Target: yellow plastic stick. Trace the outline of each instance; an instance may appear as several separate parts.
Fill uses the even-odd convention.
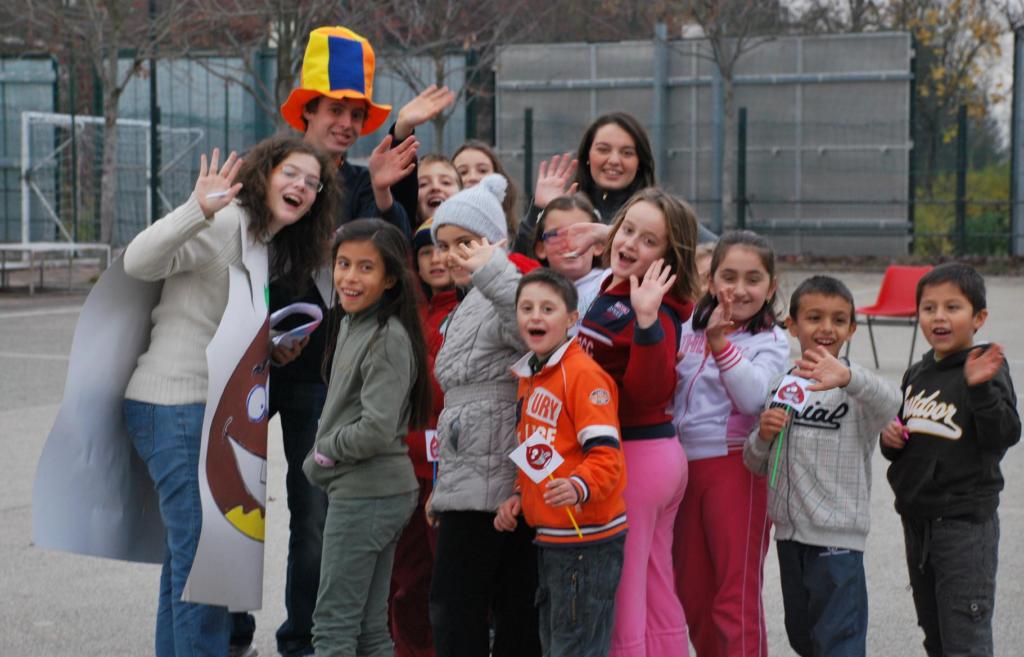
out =
[[[578,536],[581,540],[583,538],[582,533],[572,512],[570,507],[565,507],[569,517]],[[553,472],[549,476],[549,480],[554,481]]]

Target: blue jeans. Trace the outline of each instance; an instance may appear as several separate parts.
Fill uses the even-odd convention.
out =
[[[325,384],[284,381],[275,381],[272,370],[270,389],[270,414],[280,413],[283,446],[287,463],[286,488],[289,513],[289,545],[286,569],[285,594],[286,618],[276,632],[278,653],[286,657],[312,654],[312,617],[316,602],[320,573],[322,537],[327,506],[327,495],[308,481],[302,470],[302,462],[313,447],[326,393]],[[255,621],[251,614],[234,613],[231,644],[248,646],[253,640]]]
[[[537,601],[540,639],[544,657],[605,657],[609,652],[614,621],[615,598],[623,564],[625,536],[602,543],[578,547],[539,547],[538,552],[538,580]]]
[[[158,405],[125,399],[123,410],[125,425],[134,447],[146,465],[157,490],[161,515],[166,528],[166,550],[161,575],[156,623],[155,653],[157,657],[222,657],[227,653],[230,628],[230,616],[226,607],[183,602],[180,598],[196,552],[202,521],[202,515],[198,477],[200,444],[205,404]]]
[[[781,540],[776,542],[785,615],[785,625],[790,644],[796,653],[804,657],[863,657],[866,653],[866,637],[868,617],[868,604],[862,551],[806,545],[798,542]]]
[[[924,632],[924,647],[928,657],[991,657],[994,653],[992,629],[1000,532],[998,514],[994,511],[981,522],[955,518],[940,518],[932,520],[902,519],[904,529],[908,567],[918,623]]]

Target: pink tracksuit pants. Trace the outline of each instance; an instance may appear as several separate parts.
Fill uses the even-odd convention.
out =
[[[672,559],[673,526],[687,485],[687,464],[685,455],[677,437],[663,439],[627,440],[623,442],[627,473],[627,482],[624,494],[629,527],[626,539],[623,569],[616,597],[615,618],[610,657],[685,657],[689,655],[686,630],[686,619],[675,589]]]

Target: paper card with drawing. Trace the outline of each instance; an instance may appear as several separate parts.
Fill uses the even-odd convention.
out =
[[[515,450],[509,456],[523,472],[535,483],[539,483],[551,475],[564,461],[563,457],[543,438],[541,432],[536,432]]]

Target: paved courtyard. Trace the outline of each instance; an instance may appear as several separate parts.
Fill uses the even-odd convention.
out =
[[[84,294],[47,291],[32,297],[0,290],[0,514],[0,656],[49,656],[63,654],[115,656],[151,654],[159,568],[42,550],[31,545],[31,491],[36,463],[61,399],[71,339]],[[870,606],[869,653],[872,657],[923,655],[907,580],[902,537],[885,476],[885,463],[876,451],[871,532],[866,555]],[[1002,528],[995,628],[996,655],[1018,655],[1024,645],[1024,624],[1017,619],[1024,606],[1024,446],[1012,449],[1003,463],[1007,484],[1000,509]],[[264,657],[275,654],[274,631],[285,615],[282,601],[287,532],[287,514],[280,430],[276,417],[271,423],[268,483],[268,512],[264,608],[257,613],[256,646]],[[990,318],[978,339],[1003,343],[1017,384],[1019,408],[1024,379],[1024,278],[988,278]],[[909,327],[883,327],[876,330],[882,373],[897,385],[905,367],[911,338]],[[764,595],[772,654],[790,654],[784,631],[777,565],[772,547],[766,566]],[[880,273],[839,273],[851,288],[859,305],[872,302],[881,280]],[[861,327],[853,343],[852,358],[865,366],[872,365],[866,325]],[[809,272],[784,272],[782,290],[787,294]],[[928,346],[919,337],[915,357]]]

